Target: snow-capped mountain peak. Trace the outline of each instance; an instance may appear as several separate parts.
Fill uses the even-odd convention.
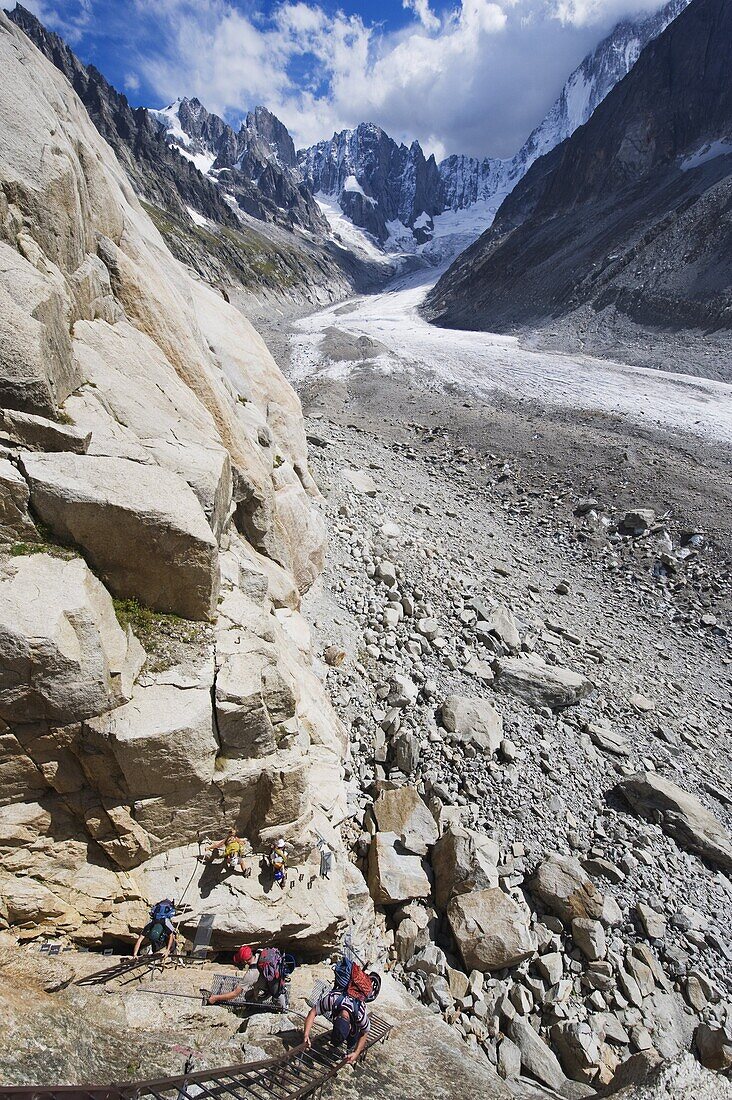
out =
[[[367,231],[387,250],[402,251],[428,248],[439,254],[464,246],[490,225],[498,208],[536,159],[549,152],[584,124],[616,83],[628,74],[643,48],[663,31],[691,0],[670,0],[657,12],[638,19],[623,21],[588,55],[567,80],[559,97],[514,157],[505,159],[451,155],[437,166],[433,157],[426,158],[417,140],[408,147],[396,144],[378,125],[365,123],[297,153],[300,171],[306,184],[341,210],[356,225]]]

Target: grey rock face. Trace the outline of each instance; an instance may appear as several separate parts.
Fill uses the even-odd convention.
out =
[[[517,1017],[509,1023],[507,1030],[510,1038],[520,1050],[522,1067],[539,1080],[556,1091],[560,1091],[566,1083],[566,1077],[554,1053],[543,1041],[526,1020]]]
[[[243,211],[261,220],[278,222],[291,227],[296,225],[314,232],[324,232],[326,226],[310,191],[301,181],[296,166],[294,145],[287,129],[270,111],[261,106],[248,113],[238,132],[218,116],[207,111],[197,98],[181,98],[163,110],[148,112],[161,128],[167,142],[187,157],[198,156],[202,167],[206,165],[219,188],[233,197]]]
[[[554,854],[541,863],[532,881],[532,890],[550,911],[569,924],[576,917],[598,920],[602,915],[602,896],[598,893],[579,863],[574,857]]]
[[[174,473],[127,460],[62,453],[25,455],[22,466],[29,483],[32,508],[63,542],[82,548],[114,592],[123,597],[138,597],[146,606],[196,619],[207,619],[214,614],[219,582],[216,541],[193,491]]]
[[[298,161],[303,178],[314,191],[339,196],[342,207],[352,220],[383,242],[389,235],[388,222],[398,220],[411,228],[421,214],[436,215],[442,208],[439,196],[440,178],[434,155],[426,159],[418,141],[409,146],[397,145],[379,126],[363,123],[353,130],[344,130],[330,138],[298,153]]]
[[[442,720],[445,728],[457,742],[469,744],[489,754],[495,752],[501,742],[503,727],[501,716],[488,700],[476,699],[453,695],[447,698],[442,705]]]
[[[453,898],[448,907],[447,914],[450,926],[467,969],[485,972],[513,966],[533,955],[537,946],[536,937],[529,927],[526,914],[513,899],[496,887],[458,895]]]
[[[445,831],[433,848],[431,860],[435,876],[435,902],[438,909],[445,909],[453,896],[498,886],[498,876],[496,866],[498,858],[498,849],[496,843],[475,832],[456,825],[450,825]]]
[[[546,664],[534,657],[505,658],[499,662],[497,684],[498,688],[515,695],[538,708],[543,707],[560,708],[576,703],[591,693],[593,685],[584,675],[559,666]]]

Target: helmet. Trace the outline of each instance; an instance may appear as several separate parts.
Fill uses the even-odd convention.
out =
[[[241,966],[252,962],[253,956],[253,952],[251,947],[245,945],[238,948],[234,955],[234,960],[235,964]]]
[[[281,838],[277,840],[276,844],[276,848],[284,848],[285,846],[285,842],[284,838]]]

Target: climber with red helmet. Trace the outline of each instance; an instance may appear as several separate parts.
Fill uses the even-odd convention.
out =
[[[256,961],[254,951],[247,945],[238,948],[234,954],[233,961],[238,968],[246,971],[239,983],[231,991],[208,995],[207,1004],[212,1005],[235,1001],[243,995],[251,992],[256,1000],[270,999],[279,1011],[285,1011],[288,1005],[287,984],[290,974],[296,965],[294,957],[290,955],[284,955],[276,947],[265,947],[259,950]]]
[[[246,992],[253,989],[259,979],[259,972],[254,963],[254,953],[251,947],[244,945],[236,950],[233,956],[233,961],[237,968],[245,971],[240,983],[228,992],[209,995],[207,1002],[209,1006],[234,1000]]]

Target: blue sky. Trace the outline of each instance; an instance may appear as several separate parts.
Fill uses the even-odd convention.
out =
[[[419,139],[425,149],[441,156],[451,153],[510,156],[554,101],[569,73],[620,17],[660,7],[659,0],[348,0],[276,0],[25,0],[25,5],[66,38],[83,61],[95,64],[134,104],[161,107],[179,96],[194,96],[235,125],[250,108],[263,102],[288,125],[298,145],[308,144],[361,121],[378,122],[397,140]]]

